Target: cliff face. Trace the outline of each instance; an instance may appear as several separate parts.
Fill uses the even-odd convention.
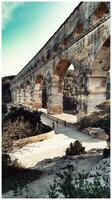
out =
[[[6,76],[8,77],[3,77],[2,80],[2,103],[7,103],[11,102],[11,95],[10,86],[11,82],[15,76]]]
[[[3,114],[7,112],[7,108],[6,104],[11,102],[11,93],[10,86],[11,82],[14,78],[16,76],[6,76],[8,77],[3,77],[2,80],[2,112]]]

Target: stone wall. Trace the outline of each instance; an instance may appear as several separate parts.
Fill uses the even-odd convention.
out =
[[[41,134],[34,136],[21,139],[14,141],[13,142],[13,147],[21,147],[27,144],[38,142],[45,140],[46,140],[53,137],[55,134],[55,132],[54,131],[50,131],[50,132],[42,134]]]

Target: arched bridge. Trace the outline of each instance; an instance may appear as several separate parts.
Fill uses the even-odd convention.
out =
[[[31,108],[37,110],[42,107],[42,94],[43,86],[45,87],[46,95],[46,107],[49,114],[63,113],[63,94],[64,80],[67,70],[71,64],[74,66],[74,95],[76,99],[77,105],[77,110],[79,114],[87,114],[94,111],[96,105],[106,100],[107,87],[109,80],[110,56],[110,2],[81,2],[76,8],[73,12],[66,20],[36,55],[32,59],[17,75],[13,81],[11,85],[12,100],[15,105],[21,104]]]

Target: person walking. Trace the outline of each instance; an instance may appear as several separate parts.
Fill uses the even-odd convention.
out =
[[[59,124],[59,123],[58,119],[56,122],[57,128]]]
[[[65,119],[64,124],[66,127],[67,125],[67,123]]]
[[[54,130],[55,127],[54,120],[52,123],[52,127]]]

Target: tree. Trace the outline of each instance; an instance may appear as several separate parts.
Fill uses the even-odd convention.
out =
[[[81,142],[77,140],[78,141],[73,142],[75,143],[70,143],[70,145],[66,150],[66,155],[76,155],[83,154],[85,151],[85,147],[82,146]]]

